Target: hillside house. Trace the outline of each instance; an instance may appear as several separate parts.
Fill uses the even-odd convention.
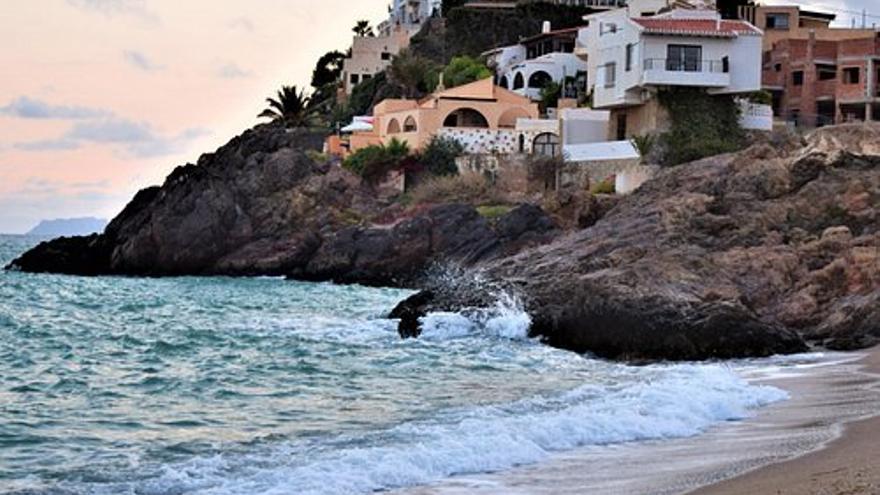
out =
[[[489,67],[496,72],[496,80],[498,85],[536,101],[541,99],[541,90],[553,81],[563,85],[563,98],[576,98],[586,92],[587,64],[574,53],[577,41],[578,28],[567,29],[552,31],[549,23],[546,22],[542,33],[522,40],[519,44],[496,49],[485,53]]]
[[[672,87],[702,88],[711,94],[723,95],[752,93],[761,89],[762,31],[747,22],[723,20],[714,9],[678,9],[651,17],[631,18],[625,9],[585,17],[589,25],[579,33],[580,42],[587,47],[589,84],[593,91],[593,108],[611,110],[610,140],[621,140],[666,128],[666,116],[656,97],[658,91]]]
[[[521,119],[537,119],[538,107],[527,98],[495,85],[491,77],[483,80],[434,93],[421,100],[390,99],[380,102],[374,109],[373,133],[379,141],[386,144],[395,138],[406,143],[414,150],[422,149],[434,136],[442,135],[454,138],[464,144],[469,152],[514,151],[519,145],[519,136],[516,132],[517,122]]]
[[[358,36],[354,37],[350,56],[343,61],[342,81],[345,94],[350,96],[355,86],[370,79],[387,68],[398,53],[409,46],[409,35],[405,29],[397,29],[387,35],[375,36]]]

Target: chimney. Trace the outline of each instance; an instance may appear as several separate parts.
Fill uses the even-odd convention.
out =
[[[552,28],[551,23],[550,21],[544,21],[543,23],[542,30],[542,34],[546,34],[551,32]]]

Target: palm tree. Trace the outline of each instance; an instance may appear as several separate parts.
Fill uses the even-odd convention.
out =
[[[374,35],[373,29],[367,20],[359,20],[356,24],[352,30],[357,36],[364,37],[373,37]]]
[[[312,116],[312,112],[309,108],[310,98],[306,95],[305,91],[299,91],[296,86],[284,86],[278,92],[276,98],[266,98],[269,105],[264,111],[257,116],[260,118],[268,118],[274,121],[281,121],[288,127],[303,127],[308,125]]]

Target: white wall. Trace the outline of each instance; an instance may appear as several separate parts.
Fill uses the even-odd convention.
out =
[[[593,143],[606,141],[608,133],[610,117],[610,112],[606,111],[600,111],[583,108],[565,109],[561,111],[560,118],[562,130],[562,141],[563,145]]]

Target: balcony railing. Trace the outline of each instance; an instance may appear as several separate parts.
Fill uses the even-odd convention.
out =
[[[643,84],[649,85],[680,86],[715,88],[723,88],[729,86],[731,81],[728,63],[723,60],[690,60],[668,59],[644,59]]]
[[[658,59],[650,58],[644,60],[644,66],[645,70],[662,70],[676,72],[696,72],[719,73],[725,73],[729,72],[728,64],[722,60],[701,60],[683,61],[679,59]]]

